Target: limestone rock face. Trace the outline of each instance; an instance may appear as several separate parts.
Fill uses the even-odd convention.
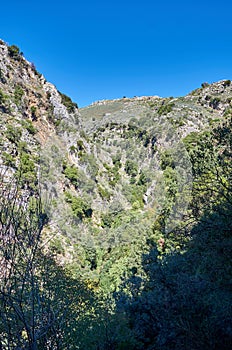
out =
[[[40,171],[41,155],[49,139],[56,138],[57,133],[56,124],[62,123],[66,124],[73,123],[73,117],[78,125],[79,114],[78,109],[74,103],[72,113],[68,112],[67,108],[62,102],[62,96],[53,85],[47,82],[43,76],[36,69],[33,63],[28,62],[17,47],[13,45],[9,46],[1,40],[0,43],[0,166],[1,178],[9,182],[13,180],[17,182],[17,175],[24,169],[22,189],[29,193],[36,188],[39,181]]]

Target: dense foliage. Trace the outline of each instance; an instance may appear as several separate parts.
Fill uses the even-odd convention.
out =
[[[191,203],[191,209],[179,228],[165,236],[165,240],[184,240],[184,250],[163,254],[154,240],[147,240],[147,253],[141,248],[141,270],[128,263],[129,275],[122,280],[117,292],[104,296],[95,289],[94,285],[85,286],[57,264],[42,248],[41,234],[42,228],[47,221],[46,214],[42,212],[35,195],[30,198],[30,207],[25,211],[20,204],[20,190],[16,185],[2,187],[1,200],[1,319],[0,327],[2,349],[15,349],[19,347],[26,349],[162,349],[230,349],[232,344],[231,318],[232,246],[232,192],[230,187],[231,177],[231,120],[228,120],[210,132],[199,134],[197,140],[186,137],[186,144],[192,161],[194,173],[193,199]],[[85,208],[81,202],[73,209],[79,211],[74,215],[83,215]],[[91,259],[97,259],[93,249]],[[108,271],[104,278],[111,278]],[[14,205],[10,197],[17,200]],[[133,169],[131,163],[127,169]],[[122,249],[118,254],[124,254]]]
[[[118,307],[124,309],[129,318],[129,325],[138,344],[132,349],[230,349],[232,344],[232,310],[231,305],[232,297],[231,293],[232,279],[232,218],[231,161],[232,157],[231,120],[219,126],[206,135],[202,134],[199,138],[195,146],[188,145],[193,164],[194,174],[194,184],[191,216],[182,223],[186,235],[191,235],[191,241],[186,244],[185,251],[181,253],[167,254],[161,261],[156,246],[151,246],[151,251],[143,256],[144,277],[133,275],[123,286],[123,292],[118,294]],[[191,230],[186,229],[185,224],[194,217],[194,223]],[[178,231],[174,234],[179,235]]]

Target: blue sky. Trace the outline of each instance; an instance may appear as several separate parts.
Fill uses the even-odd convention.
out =
[[[28,60],[34,63],[38,70],[61,91],[70,96],[81,107],[87,105],[96,100],[146,95],[177,96],[183,95],[200,86],[203,81],[211,82],[223,79],[232,79],[232,2],[225,0],[220,1],[198,0],[193,1],[171,0],[156,1],[146,0],[141,1],[121,0],[115,1],[91,0],[41,1],[13,0],[1,3],[0,38],[9,43],[18,45]]]

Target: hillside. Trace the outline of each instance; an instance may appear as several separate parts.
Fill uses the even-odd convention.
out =
[[[211,84],[204,84],[184,97],[165,97],[149,96],[100,101],[81,109],[67,96],[60,92],[37,71],[35,66],[24,58],[17,46],[8,46],[1,40],[0,45],[0,173],[1,183],[0,196],[1,214],[0,219],[1,237],[0,260],[2,268],[1,313],[3,317],[0,326],[0,348],[5,349],[217,349],[229,349],[232,342],[231,311],[231,150],[232,81],[224,80]],[[41,307],[40,293],[47,307]],[[30,316],[34,321],[32,333]],[[61,312],[66,309],[67,319]]]

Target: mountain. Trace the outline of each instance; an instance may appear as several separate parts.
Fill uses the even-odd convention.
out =
[[[40,229],[26,230],[40,233],[36,236],[41,247],[38,260],[38,281],[43,278],[43,285],[47,284],[45,271],[51,271],[55,290],[50,287],[60,302],[54,307],[60,309],[64,296],[60,297],[58,282],[71,290],[67,283],[70,279],[73,290],[82,285],[85,291],[80,295],[93,294],[83,301],[84,316],[73,316],[81,325],[81,340],[75,345],[57,345],[58,341],[47,335],[51,330],[47,324],[46,341],[40,326],[37,337],[32,337],[25,319],[20,331],[14,326],[20,336],[12,335],[11,349],[16,349],[18,336],[22,348],[32,349],[29,340],[40,349],[50,349],[49,340],[54,349],[168,349],[190,349],[192,340],[195,349],[207,348],[213,342],[211,348],[229,349],[231,338],[230,318],[224,307],[216,301],[220,294],[229,306],[228,287],[232,269],[224,266],[232,259],[229,253],[231,249],[231,215],[231,141],[232,85],[231,80],[224,80],[211,84],[204,84],[184,97],[168,97],[148,96],[100,101],[81,109],[67,96],[60,92],[39,73],[34,65],[25,59],[17,46],[9,46],[0,41],[0,143],[1,213],[2,242],[8,237],[16,237],[16,242],[20,242],[20,255],[29,236],[24,230],[22,241],[10,232],[19,232],[14,228],[18,219],[21,228],[38,217]],[[206,330],[206,335],[200,335],[195,318],[193,330],[197,335],[191,335],[186,329],[190,321],[182,309],[180,293],[184,294],[188,300],[197,295],[199,307],[211,305],[213,311],[202,314],[202,325]],[[214,267],[223,275],[225,286],[220,278],[216,278],[215,285],[221,292],[212,292],[210,268],[214,263],[208,257],[214,252],[217,263]],[[85,323],[90,316],[89,301],[93,296],[97,299],[103,294],[100,304],[92,304],[95,319],[101,324],[100,339],[95,323]],[[153,322],[149,311],[159,313],[159,308],[148,307],[149,299],[154,300],[161,298],[157,304],[166,315],[166,307],[171,314]],[[110,320],[108,326],[114,341],[113,346],[108,338],[101,342],[103,323],[114,314],[116,318]],[[220,326],[226,341],[219,343],[207,327],[216,319],[212,329],[219,332]],[[6,254],[10,254],[6,245],[2,243],[2,266],[7,263]],[[184,322],[181,337],[189,344],[184,347],[184,341],[174,341],[181,329],[180,322]],[[94,331],[89,342],[83,337],[85,327]],[[203,302],[196,289],[205,291],[207,302]],[[3,337],[2,348],[7,350],[6,331],[2,330]],[[192,317],[197,310],[192,310],[186,300],[186,307]],[[70,332],[67,328],[60,330],[64,339]],[[178,325],[172,326],[175,311],[178,316]],[[11,293],[8,306],[15,312]],[[169,279],[171,294],[163,279]],[[73,310],[80,311],[76,303],[72,301]],[[24,249],[32,253],[31,242]],[[61,281],[55,277],[57,273],[65,277]],[[160,331],[158,322],[163,323],[164,331]],[[128,318],[127,322],[122,315],[121,307]],[[60,315],[54,322],[63,323]],[[201,256],[200,249],[205,249],[205,257]],[[176,307],[171,297],[176,294]],[[115,324],[119,324],[119,329],[114,333]],[[189,286],[193,283],[184,293],[183,285]],[[110,301],[110,308],[105,300],[106,296]],[[134,320],[141,326],[138,330]],[[123,332],[124,327],[128,332],[127,336]],[[179,268],[179,274],[176,270],[175,263]],[[181,283],[172,281],[179,278]],[[23,271],[27,271],[30,261]],[[141,322],[141,313],[145,319]],[[28,347],[22,347],[28,342]]]

